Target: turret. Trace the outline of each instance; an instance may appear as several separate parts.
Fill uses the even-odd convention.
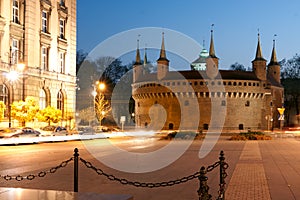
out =
[[[211,30],[211,37],[210,44],[209,55],[206,59],[206,72],[209,78],[213,79],[214,78],[217,76],[218,70],[219,59],[216,55],[215,52],[213,36],[213,30]]]
[[[159,60],[158,58],[157,63],[157,79],[160,80],[164,78],[169,71],[169,61],[166,57],[166,54],[164,40],[164,33],[162,33],[162,42],[161,47]]]
[[[280,82],[280,66],[278,62],[277,63],[277,59],[275,47],[275,40],[273,40],[273,47],[271,57],[270,63],[268,65],[268,77],[270,76],[274,78],[279,84]]]
[[[262,80],[266,80],[266,60],[263,58],[260,43],[260,34],[258,34],[258,41],[256,53],[256,57],[255,58],[252,62],[252,70],[256,75],[258,79]]]
[[[143,74],[143,67],[141,61],[139,47],[139,40],[137,40],[137,47],[136,54],[136,58],[135,62],[133,66],[133,83],[137,82],[137,81]]]

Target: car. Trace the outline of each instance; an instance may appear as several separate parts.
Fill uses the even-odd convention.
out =
[[[15,133],[16,135],[16,131],[19,129],[13,128],[1,128],[0,131],[0,138],[9,138],[13,136]]]
[[[92,127],[88,126],[82,126],[77,128],[79,136],[80,135],[94,135],[95,133],[95,131]]]
[[[71,135],[67,129],[67,128],[60,126],[56,126],[58,127],[55,127],[54,131],[52,133],[53,136],[62,136]]]
[[[38,131],[30,127],[25,127],[21,129],[16,131],[17,132],[10,137],[38,137],[41,133]]]

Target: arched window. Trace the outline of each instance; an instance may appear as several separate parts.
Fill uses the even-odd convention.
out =
[[[63,100],[63,95],[62,91],[59,91],[57,95],[57,109],[58,109],[63,111],[63,102],[64,98]]]
[[[0,87],[0,101],[2,101],[5,103],[3,104],[8,104],[8,89],[5,85],[1,84]]]
[[[40,109],[42,109],[46,108],[46,94],[44,90],[42,89],[40,90],[39,99],[39,105]]]
[[[3,84],[1,84],[0,87],[0,101],[3,101],[4,104],[8,106],[9,102],[8,97],[8,88]],[[6,109],[4,113],[5,116],[9,115],[8,114],[8,109]]]

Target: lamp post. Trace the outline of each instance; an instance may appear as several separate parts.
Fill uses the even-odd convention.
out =
[[[9,113],[9,128],[11,128],[11,106],[13,99],[14,95],[13,82],[15,82],[18,78],[18,73],[15,71],[10,71],[10,72],[6,74],[6,76],[10,83],[11,89],[11,94],[13,95],[9,96],[9,103],[8,101],[9,105],[8,107]]]
[[[11,105],[13,101],[14,97],[14,92],[13,83],[18,80],[19,76],[19,73],[14,69],[13,65],[17,64],[16,65],[17,70],[22,72],[23,76],[22,89],[22,99],[24,102],[25,98],[25,78],[23,73],[25,68],[25,65],[22,63],[18,63],[18,54],[23,52],[16,49],[14,51],[10,46],[9,57],[9,63],[10,71],[6,74],[6,78],[9,80],[11,88],[11,94],[9,97],[9,104],[8,108],[9,112],[9,129],[11,126]]]

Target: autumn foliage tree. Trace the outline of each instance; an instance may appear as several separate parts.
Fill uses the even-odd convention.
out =
[[[4,117],[4,112],[6,108],[6,106],[4,102],[2,101],[0,101],[0,122]]]
[[[39,109],[37,102],[34,97],[29,96],[27,97],[26,97],[25,101],[16,101],[12,103],[11,108],[11,116],[15,119],[19,121],[19,123],[26,125],[26,122],[29,122],[34,120],[37,113]]]
[[[44,109],[40,110],[37,116],[38,120],[43,122],[47,122],[49,126],[52,123],[58,123],[62,118],[62,111],[51,106],[49,106]]]
[[[103,119],[104,118],[108,115],[111,110],[111,107],[109,102],[106,98],[105,100],[105,95],[101,94],[100,94],[96,96],[95,101],[95,113],[97,118],[101,125],[101,122]]]

